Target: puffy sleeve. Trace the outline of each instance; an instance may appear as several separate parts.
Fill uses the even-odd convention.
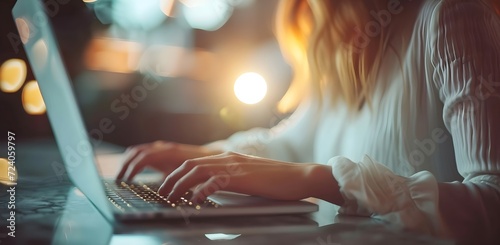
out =
[[[431,54],[434,71],[434,81],[444,106],[443,111],[443,121],[452,135],[458,171],[466,179],[461,183],[444,183],[439,185],[441,215],[452,235],[462,241],[478,243],[500,243],[500,179],[500,17],[493,7],[482,1],[464,0],[460,1],[443,1],[436,23],[435,48]]]
[[[345,202],[339,211],[343,213],[374,216],[395,223],[400,224],[411,230],[452,238],[462,244],[500,244],[500,155],[500,18],[493,8],[484,1],[470,0],[443,0],[434,5],[431,12],[432,20],[427,21],[425,51],[429,67],[426,71],[443,104],[443,120],[453,139],[457,167],[461,175],[465,178],[463,182],[438,183],[432,174],[425,171],[417,173],[407,178],[396,175],[384,166],[366,157],[360,163],[355,163],[345,158],[335,157],[330,160],[334,176],[338,183]]]
[[[305,99],[288,119],[283,120],[276,126],[269,129],[265,128],[256,128],[241,132],[237,132],[225,140],[212,143],[210,144],[226,151],[232,151],[262,157],[291,162],[313,162],[313,154],[315,130],[319,115],[317,102],[312,99]]]

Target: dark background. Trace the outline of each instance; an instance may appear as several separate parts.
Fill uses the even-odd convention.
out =
[[[244,7],[236,7],[228,21],[216,31],[205,31],[186,27],[178,1],[174,18],[168,18],[157,27],[149,30],[133,30],[119,26],[111,20],[96,18],[96,3],[100,1],[99,10],[112,11],[118,1],[106,0],[99,0],[95,3],[86,5],[80,0],[69,0],[59,6],[60,10],[51,19],[56,34],[66,67],[72,78],[75,90],[88,131],[99,127],[99,122],[104,118],[109,118],[115,122],[116,130],[103,136],[105,141],[124,146],[159,140],[163,140],[194,144],[202,144],[227,137],[236,131],[256,127],[271,127],[286,115],[276,113],[275,106],[286,90],[291,76],[290,70],[279,54],[279,50],[273,35],[273,20],[276,1],[254,1],[248,0]],[[139,70],[123,73],[101,70],[88,70],[83,63],[85,51],[93,38],[105,37],[110,33],[118,33],[120,39],[140,44],[144,49],[159,44],[149,40],[175,40],[179,31],[189,40],[177,41],[177,46],[188,51],[202,51],[209,54],[211,59],[193,62],[196,67],[181,75],[168,77],[154,74],[155,78],[161,80],[160,86],[148,93],[146,99],[138,104],[137,108],[130,108],[130,115],[123,120],[117,118],[120,114],[110,110],[110,104],[124,94],[130,94],[131,90],[142,82],[149,75]],[[16,133],[17,139],[23,141],[28,140],[54,138],[46,115],[29,115],[22,107],[21,89],[14,93],[0,92],[0,132],[12,131]],[[15,0],[1,0],[0,5],[0,64],[9,59],[18,58],[26,61],[28,70],[26,81],[34,80],[11,13]],[[246,105],[237,100],[232,90],[235,78],[240,74],[248,71],[255,71],[265,76],[268,84],[268,94],[263,101],[255,105]],[[180,62],[181,66],[190,66],[189,61]],[[153,64],[157,60],[145,61],[149,64]],[[139,37],[127,40],[127,36]],[[109,86],[109,84],[119,84],[119,86]],[[138,57],[143,61],[148,58]],[[159,59],[175,59],[169,57]],[[52,1],[42,1],[47,4]]]

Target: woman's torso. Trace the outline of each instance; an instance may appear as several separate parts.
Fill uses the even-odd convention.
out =
[[[350,113],[345,105],[339,104],[333,108],[329,107],[323,107],[316,133],[315,145],[320,147],[315,147],[313,162],[327,162],[331,156],[341,155],[355,161],[360,161],[365,154],[388,167],[397,174],[408,176],[418,171],[425,170],[431,171],[439,180],[447,181],[460,179],[456,169],[452,139],[443,122],[443,105],[439,98],[437,90],[433,84],[431,66],[426,56],[425,43],[422,33],[429,14],[425,12],[425,5],[434,4],[439,1],[428,1],[419,8],[408,7],[399,13],[408,22],[399,25],[391,31],[391,44],[384,56],[377,79],[377,88],[374,92],[370,105],[366,104],[359,112]],[[415,16],[415,18],[405,18],[408,16]]]

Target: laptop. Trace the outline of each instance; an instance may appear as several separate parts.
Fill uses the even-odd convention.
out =
[[[279,201],[228,192],[218,192],[210,196],[202,204],[194,204],[189,201],[189,192],[179,201],[175,203],[170,202],[156,192],[159,184],[142,182],[129,183],[125,182],[117,182],[111,179],[106,180],[99,174],[97,166],[97,156],[92,146],[89,135],[86,130],[69,75],[64,65],[47,11],[45,11],[43,1],[23,0],[18,0],[13,9],[13,15],[34,74],[38,82],[47,110],[49,120],[52,128],[70,180],[92,203],[109,222],[138,220],[192,218],[218,216],[264,215],[279,214],[302,214],[318,211],[317,205],[306,201]],[[51,14],[57,14],[58,6],[49,6]]]

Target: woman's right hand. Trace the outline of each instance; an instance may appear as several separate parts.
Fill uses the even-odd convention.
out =
[[[162,172],[167,175],[180,166],[185,161],[189,159],[198,158],[222,153],[222,151],[215,150],[205,146],[200,146],[183,144],[160,141],[129,147],[124,154],[123,166],[116,179],[129,181],[131,180],[146,167],[151,167]]]

